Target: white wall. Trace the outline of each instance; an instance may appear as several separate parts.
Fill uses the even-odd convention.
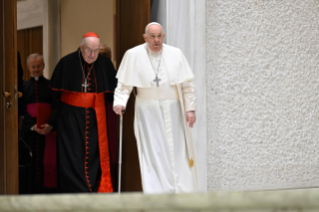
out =
[[[275,189],[309,187],[319,187],[319,168],[318,164],[319,154],[319,107],[319,1],[309,0],[283,0],[279,1],[271,0],[244,0],[240,1],[226,0],[206,0],[206,48],[207,78],[208,156],[208,190],[236,190]]]
[[[46,65],[43,73],[46,78],[50,78],[52,74],[54,68],[56,64],[60,58],[60,0],[27,0],[23,1],[17,1],[17,30],[25,29],[30,28],[41,26],[43,27],[43,53],[44,61]]]
[[[193,130],[193,136],[195,144],[200,185],[202,191],[206,191],[207,186],[206,167],[207,162],[206,155],[206,134],[206,87],[205,54],[205,0],[165,0],[167,1],[159,0],[154,0],[152,5],[153,7],[151,11],[151,21],[156,21],[161,23],[166,34],[166,38],[165,43],[180,48],[186,57],[195,75],[194,81],[196,90],[196,97],[197,109],[196,113],[197,117],[197,121]]]
[[[18,1],[17,4],[17,30],[25,29],[40,26],[44,25],[43,24],[44,13],[43,8],[43,0],[27,0],[25,1]]]

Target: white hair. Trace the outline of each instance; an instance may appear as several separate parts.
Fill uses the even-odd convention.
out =
[[[32,53],[34,54],[30,54],[27,59],[27,64],[30,65],[30,60],[32,59],[39,58],[37,57],[41,58],[41,59],[44,65],[44,60],[43,56],[37,53]]]
[[[162,29],[162,33],[164,33],[163,28],[164,27],[160,26],[162,25],[156,22],[152,22],[148,24],[145,28],[145,34],[147,34],[147,30],[150,25],[159,25]]]

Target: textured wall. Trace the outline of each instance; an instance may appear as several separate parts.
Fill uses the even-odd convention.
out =
[[[273,189],[307,187],[314,187],[319,186],[318,146],[319,140],[319,115],[318,111],[319,99],[319,0],[244,0],[240,1],[226,0],[206,0],[206,39],[208,138],[208,190],[232,190]]]

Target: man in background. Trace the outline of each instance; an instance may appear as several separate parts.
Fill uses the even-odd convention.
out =
[[[49,186],[45,186],[45,169],[44,160],[45,148],[47,144],[47,136],[54,127],[56,118],[56,113],[50,113],[48,123],[42,123],[39,127],[37,123],[39,118],[39,113],[38,108],[43,106],[51,109],[52,105],[52,94],[49,85],[49,80],[43,76],[43,70],[45,66],[43,56],[39,54],[35,53],[30,55],[27,60],[27,66],[31,76],[29,80],[24,82],[23,86],[25,105],[26,105],[23,123],[23,135],[24,139],[32,151],[31,174],[31,185],[28,193],[50,193],[55,192],[56,183],[54,170],[46,174],[49,179],[46,183],[49,183]],[[55,151],[51,149],[50,151]]]
[[[103,55],[111,60],[112,58],[112,53],[110,47],[109,47],[105,44],[100,44],[100,54]]]

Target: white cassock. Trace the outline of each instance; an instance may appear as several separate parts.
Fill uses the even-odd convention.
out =
[[[197,175],[193,144],[189,130],[186,124],[186,111],[196,111],[194,86],[192,81],[194,76],[183,54],[179,49],[163,44],[162,50],[158,53],[150,51],[146,43],[128,50],[125,54],[117,74],[118,82],[114,97],[114,106],[119,105],[126,107],[127,102],[133,87],[137,87],[137,93],[135,107],[134,131],[137,142],[143,189],[144,193],[170,193],[193,192],[197,190]],[[156,73],[160,80],[158,88],[155,81]]]

